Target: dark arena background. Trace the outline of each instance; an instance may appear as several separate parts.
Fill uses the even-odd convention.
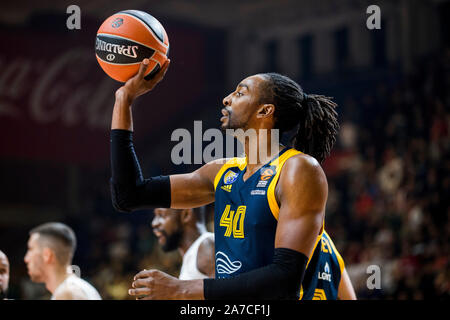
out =
[[[46,221],[62,221],[76,231],[78,246],[73,263],[80,267],[81,276],[96,287],[104,299],[132,299],[127,293],[134,275],[142,269],[157,268],[177,277],[181,261],[178,252],[164,254],[151,230],[152,210],[126,214],[115,211],[112,206],[108,182],[110,177],[109,132],[115,90],[121,85],[105,75],[95,59],[94,45],[97,29],[106,18],[118,11],[132,9],[149,12],[163,24],[169,36],[171,66],[165,78],[154,91],[138,99],[134,111],[137,150],[145,176],[186,172],[200,167],[196,165],[175,165],[169,159],[175,143],[170,134],[179,127],[193,132],[194,120],[202,120],[203,130],[219,127],[223,99],[240,80],[254,73],[275,71],[292,77],[308,92],[334,96],[338,105],[340,134],[330,156],[323,164],[329,186],[325,225],[344,259],[358,299],[403,300],[450,299],[450,211],[449,207],[450,97],[450,1],[428,0],[371,1],[359,0],[267,0],[257,1],[219,0],[43,1],[3,1],[0,7],[0,137],[0,248],[9,258],[11,266],[9,299],[48,299],[50,295],[44,286],[30,281],[24,261],[29,230]],[[69,30],[66,25],[68,6],[73,4],[81,8],[81,29]],[[380,29],[368,29],[369,5],[380,7]],[[367,286],[371,266],[380,267],[381,283],[375,288]],[[213,227],[211,210],[209,228]]]

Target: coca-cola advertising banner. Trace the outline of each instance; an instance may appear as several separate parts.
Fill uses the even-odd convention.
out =
[[[32,25],[11,27],[0,30],[3,45],[0,54],[0,157],[14,159],[36,159],[104,166],[108,162],[110,121],[114,102],[114,94],[121,84],[109,78],[102,70],[96,61],[94,49],[96,32],[102,20],[85,22],[80,30],[67,30],[64,19],[56,19],[54,24],[50,21],[43,27],[36,27]],[[170,49],[171,67],[165,78],[154,91],[139,99],[139,109],[134,111],[135,121],[145,121],[145,126],[140,126],[138,134],[148,134],[161,129],[163,124],[175,116],[179,107],[194,102],[204,82],[203,56],[204,40],[201,32],[187,28],[178,28],[165,25],[171,45]]]

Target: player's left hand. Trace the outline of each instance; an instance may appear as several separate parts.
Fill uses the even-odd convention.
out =
[[[129,289],[129,295],[136,297],[137,300],[162,300],[177,299],[177,294],[179,293],[180,285],[182,281],[161,271],[153,269],[154,270],[144,270],[135,275],[132,285],[132,289]]]

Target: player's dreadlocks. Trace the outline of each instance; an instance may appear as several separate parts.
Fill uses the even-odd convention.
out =
[[[275,128],[279,129],[281,134],[289,131],[298,125],[298,131],[292,139],[293,147],[298,150],[315,157],[320,163],[328,156],[336,140],[339,128],[339,124],[337,120],[336,103],[330,100],[334,98],[321,95],[309,94],[305,94],[302,89],[296,82],[285,76],[275,73],[266,73],[262,74],[267,80],[265,86],[262,90],[266,94],[261,98],[263,103],[272,103],[275,107],[274,118],[275,116]]]

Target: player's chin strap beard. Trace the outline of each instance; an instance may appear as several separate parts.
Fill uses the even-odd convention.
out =
[[[164,231],[162,229],[161,233],[163,233],[166,238],[166,243],[163,247],[163,251],[168,252],[177,249],[180,244],[182,236],[182,232],[180,231],[175,232],[170,235],[169,235]]]

